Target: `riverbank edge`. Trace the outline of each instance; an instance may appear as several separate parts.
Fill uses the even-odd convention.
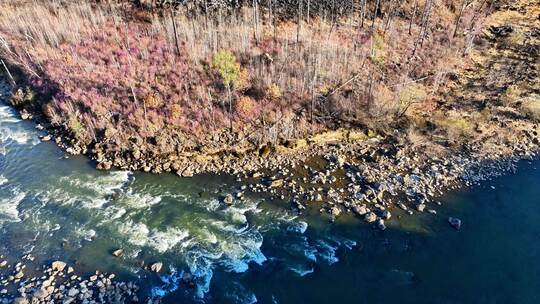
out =
[[[520,127],[513,134],[521,134],[498,148],[501,153],[490,156],[491,151],[483,151],[480,138],[458,148],[450,146],[438,156],[407,145],[404,132],[382,135],[370,130],[341,129],[328,131],[305,138],[258,146],[246,143],[236,145],[225,145],[220,149],[209,151],[203,149],[165,154],[143,153],[139,150],[123,149],[106,142],[99,142],[87,147],[70,134],[68,129],[50,124],[33,101],[14,104],[6,100],[17,110],[23,120],[31,120],[36,123],[36,128],[48,133],[41,137],[41,141],[53,141],[69,155],[83,154],[94,161],[97,169],[104,170],[116,169],[157,173],[171,172],[183,177],[188,177],[198,174],[229,174],[237,176],[239,180],[252,181],[249,190],[256,192],[269,192],[274,198],[289,199],[293,202],[293,209],[303,209],[305,204],[311,201],[324,202],[321,211],[325,210],[333,216],[337,216],[342,210],[353,211],[362,216],[373,213],[368,209],[358,212],[359,206],[374,203],[381,213],[392,205],[384,202],[385,193],[390,192],[393,197],[405,194],[404,200],[413,202],[413,206],[406,207],[402,201],[394,204],[409,213],[409,209],[422,209],[428,198],[463,185],[467,185],[513,169],[510,164],[520,159],[532,159],[539,152],[538,124],[530,120],[514,119]],[[373,178],[362,183],[367,187],[361,193],[349,187],[346,192],[354,199],[348,200],[343,194],[341,199],[330,199],[331,189],[322,198],[312,191],[298,191],[294,178],[287,179],[287,174],[281,174],[286,168],[305,167],[308,162],[320,162],[327,161],[326,177],[330,177],[337,170],[342,170],[343,175],[366,173]],[[377,172],[378,168],[388,167],[389,163],[398,168],[405,178],[416,177],[418,184],[412,187],[405,183],[382,187],[377,180],[387,180],[390,175],[401,174],[396,170],[389,169],[385,172]],[[321,184],[321,172],[326,168],[319,167],[320,172],[306,170],[297,174],[300,179],[311,178],[310,184]],[[4,85],[4,89],[15,95],[28,94],[29,87]],[[13,82],[24,83],[24,72],[16,71]],[[444,163],[443,170],[434,174],[432,166],[438,163]],[[283,189],[275,190],[277,182]],[[44,98],[33,93],[34,98]]]

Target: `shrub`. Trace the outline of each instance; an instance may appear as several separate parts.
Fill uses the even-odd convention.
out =
[[[508,86],[501,96],[501,101],[506,105],[510,105],[514,103],[514,102],[518,100],[522,92],[522,91],[518,85],[514,84],[509,86]]]
[[[414,83],[407,86],[400,92],[399,101],[400,99],[400,112],[406,111],[409,106],[415,103],[421,102],[427,98],[427,94],[426,89],[422,84]]]
[[[225,50],[220,50],[214,57],[212,61],[212,68],[216,70],[219,73],[224,85],[227,87],[231,87],[235,83],[236,83],[241,79],[242,73],[240,65],[237,61],[236,58],[232,52]]]
[[[253,113],[254,107],[254,103],[253,99],[247,96],[243,96],[239,98],[240,99],[236,102],[236,106],[235,109],[237,113],[244,117],[249,117],[249,115]]]
[[[413,103],[420,102],[426,98],[427,97],[427,93],[425,87],[421,84],[415,83],[406,87],[401,91],[400,96],[400,101],[404,104],[408,104]]]
[[[470,137],[472,135],[473,127],[469,121],[462,117],[448,117],[439,122],[440,126],[444,128],[449,136],[449,138],[453,140],[457,143],[461,142],[466,138]]]
[[[144,99],[144,100],[146,107],[151,108],[160,108],[163,104],[162,100],[159,95],[155,94],[148,94]]]
[[[68,120],[68,127],[72,132],[76,139],[83,140],[85,139],[85,129],[83,125],[81,123],[76,115],[70,115],[69,119]]]
[[[171,117],[173,120],[177,120],[181,118],[183,114],[183,110],[181,105],[177,104],[173,104],[172,106],[171,104],[170,113]]]
[[[383,67],[385,63],[386,59],[386,50],[385,45],[384,36],[379,34],[380,33],[374,33],[372,37],[372,43],[373,45],[372,50],[371,57],[370,57],[373,63],[380,67]]]
[[[278,99],[282,97],[282,93],[279,87],[275,84],[271,84],[271,85],[267,87],[266,94],[271,100],[275,100]]]
[[[522,103],[521,108],[524,113],[529,117],[535,120],[540,121],[540,95],[534,94],[533,94],[525,98],[525,99]]]

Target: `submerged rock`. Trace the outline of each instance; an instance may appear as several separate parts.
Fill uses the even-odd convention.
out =
[[[377,222],[377,226],[380,230],[384,231],[387,228],[383,219],[378,219]]]
[[[462,222],[460,219],[452,217],[449,217],[448,220],[449,224],[454,228],[457,230],[460,230]]]

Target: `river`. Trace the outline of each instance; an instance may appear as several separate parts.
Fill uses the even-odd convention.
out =
[[[289,212],[286,203],[268,201],[265,197],[251,194],[243,202],[227,208],[220,204],[218,196],[231,192],[239,186],[232,177],[224,175],[181,178],[170,174],[156,175],[137,172],[115,171],[108,172],[96,171],[88,159],[81,157],[65,158],[63,152],[52,143],[39,142],[39,133],[32,122],[21,121],[12,109],[0,102],[0,253],[15,260],[28,252],[37,258],[36,263],[49,263],[52,259],[76,263],[78,272],[91,273],[97,269],[118,274],[123,279],[135,280],[142,285],[144,294],[163,297],[164,303],[484,303],[539,303],[540,281],[540,162],[522,162],[516,174],[500,177],[473,188],[465,188],[440,198],[441,206],[433,204],[439,214],[400,215],[397,211],[385,231],[380,231],[352,216],[343,216],[333,223],[313,209],[298,217]],[[139,265],[162,261],[167,271],[159,275],[143,270]],[[180,284],[182,274],[187,271],[195,276],[196,286],[192,288]],[[456,231],[446,221],[449,215],[463,220],[462,230]],[[117,248],[125,249],[125,257],[117,258],[110,253]]]

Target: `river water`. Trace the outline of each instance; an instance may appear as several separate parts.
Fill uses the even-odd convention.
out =
[[[433,204],[439,215],[422,214],[411,217],[396,212],[386,231],[378,231],[353,216],[343,216],[333,223],[313,209],[298,218],[291,214],[284,203],[267,201],[263,196],[251,195],[243,202],[224,209],[217,197],[238,188],[238,184],[229,176],[199,176],[191,178],[120,171],[100,172],[84,157],[64,158],[64,153],[52,143],[43,143],[38,140],[39,133],[32,122],[23,121],[5,104],[0,103],[0,252],[14,260],[29,252],[42,264],[58,259],[77,264],[77,271],[90,274],[96,269],[119,274],[122,279],[136,280],[143,286],[145,295],[162,296],[165,303],[495,303],[540,303],[540,171],[538,162],[522,162],[516,174],[498,178],[475,187],[454,192],[440,198],[441,206]],[[158,275],[141,269],[140,263],[163,262],[166,272]],[[459,232],[451,228],[445,220],[449,216],[462,218],[463,226]],[[194,274],[196,285],[193,289],[180,283],[183,272]],[[111,252],[118,248],[126,250],[123,258],[112,257]]]

